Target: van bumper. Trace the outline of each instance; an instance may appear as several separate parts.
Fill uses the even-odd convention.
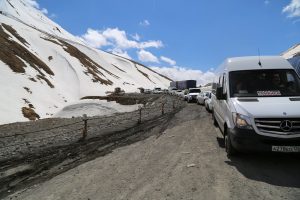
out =
[[[241,129],[235,128],[233,129],[229,129],[231,142],[234,148],[239,151],[244,152],[272,152],[272,146],[287,146],[289,147],[300,146],[300,137],[296,138],[289,138],[287,139],[283,138],[279,138],[264,136],[258,134],[253,130]]]

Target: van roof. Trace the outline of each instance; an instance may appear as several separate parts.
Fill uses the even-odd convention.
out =
[[[235,57],[226,59],[224,63],[221,66],[223,72],[223,70],[230,71],[249,70],[260,69],[294,69],[289,63],[287,60],[279,56],[260,56],[262,57],[256,56],[249,56],[247,57]],[[261,67],[259,64],[259,59],[261,63]]]

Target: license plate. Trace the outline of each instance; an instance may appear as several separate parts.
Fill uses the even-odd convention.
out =
[[[272,146],[272,151],[275,152],[300,152],[300,146]]]

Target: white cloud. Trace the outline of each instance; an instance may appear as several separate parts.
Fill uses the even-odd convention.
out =
[[[40,8],[39,4],[34,0],[24,0],[24,2],[28,5],[38,9]]]
[[[144,20],[143,21],[139,23],[139,25],[144,26],[150,26],[150,22],[146,19]]]
[[[42,8],[40,11],[44,14],[47,15],[48,14],[48,10],[46,8]]]
[[[171,65],[176,65],[176,61],[173,60],[167,57],[163,56],[161,56],[160,59],[165,62]]]
[[[121,30],[117,28],[108,28],[104,30],[96,30],[89,28],[85,34],[80,37],[88,44],[93,47],[100,48],[106,46],[110,46],[110,47],[124,50],[125,49],[135,48],[136,49],[155,48],[159,48],[163,47],[163,45],[162,41],[158,40],[155,41],[151,40],[143,42],[128,39],[127,34],[124,30]]]
[[[132,59],[127,52],[128,51],[124,51],[120,49],[115,49],[111,50],[112,53],[118,55],[122,57],[127,58],[132,60]]]
[[[48,16],[53,19],[57,17],[57,15],[53,13],[52,13]]]
[[[213,81],[215,77],[215,74],[211,71],[202,72],[201,70],[197,70],[181,67],[176,66],[172,67],[150,67],[154,70],[170,78],[175,81],[188,80],[197,80],[197,85],[203,85],[209,83]]]
[[[87,44],[95,48],[100,48],[104,46],[110,45],[110,44],[105,36],[100,32],[96,30],[90,29],[88,29],[86,33],[80,37],[87,43]]]
[[[150,47],[155,48],[159,48],[163,47],[163,45],[162,41],[158,40],[156,41],[151,40],[146,42],[142,42],[139,44],[139,48],[143,49],[146,48],[152,48]]]
[[[143,62],[146,62],[159,63],[159,62],[158,58],[151,53],[142,49],[141,50],[137,52],[138,56],[138,59]]]
[[[47,9],[45,8],[41,8],[39,4],[36,0],[23,0],[24,2],[25,3],[30,6],[35,8],[42,12],[43,14],[48,15],[49,13]],[[50,17],[53,18],[57,16],[55,14],[51,14]]]
[[[288,14],[286,15],[290,18],[296,17],[300,17],[300,0],[291,0],[291,1],[288,5],[283,8],[282,12]]]
[[[136,33],[133,35],[131,35],[132,38],[137,41],[140,41],[141,37]]]

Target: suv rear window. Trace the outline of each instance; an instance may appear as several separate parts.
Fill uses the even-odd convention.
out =
[[[201,92],[200,89],[191,89],[190,88],[189,93],[200,93]]]

